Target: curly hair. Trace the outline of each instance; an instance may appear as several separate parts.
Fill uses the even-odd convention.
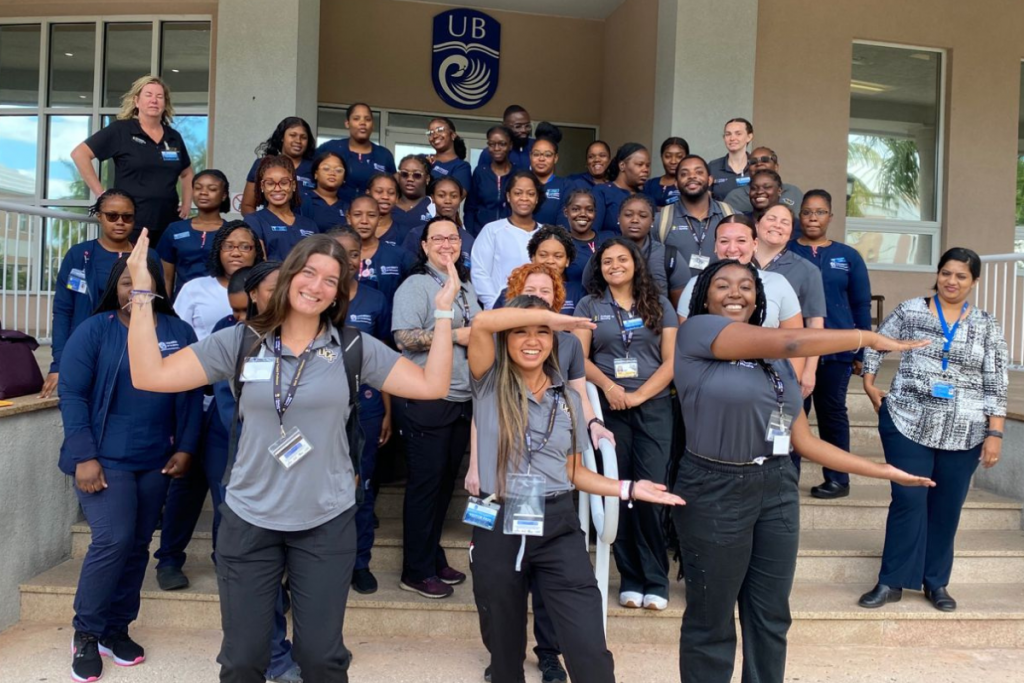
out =
[[[256,147],[255,152],[258,157],[282,155],[283,151],[284,134],[290,129],[296,127],[303,127],[307,135],[307,144],[302,156],[303,160],[312,160],[315,152],[315,139],[310,126],[303,118],[293,116],[284,118],[277,126],[269,138]]]
[[[603,296],[608,288],[601,265],[604,253],[613,246],[624,247],[631,255],[634,267],[632,283],[632,293],[636,309],[647,328],[657,335],[661,335],[662,323],[664,314],[659,290],[652,277],[645,260],[638,246],[628,239],[617,237],[608,240],[599,246],[592,258],[595,264],[593,279],[589,287],[589,293],[596,297]]]
[[[538,274],[546,275],[551,278],[553,285],[553,301],[551,305],[551,311],[560,312],[565,303],[566,293],[562,276],[554,272],[552,268],[543,264],[528,263],[515,268],[510,274],[508,279],[505,300],[509,301],[523,293],[527,278],[531,275]]]
[[[207,258],[207,272],[214,277],[225,277],[226,273],[220,258],[223,245],[229,236],[237,230],[244,230],[248,232],[254,241],[254,265],[261,263],[266,260],[261,239],[248,224],[241,220],[233,220],[227,222],[215,233],[210,252]]]
[[[290,208],[294,211],[299,207],[301,200],[295,168],[290,158],[282,155],[273,155],[263,157],[257,170],[255,188],[256,206],[266,206],[268,202],[263,189],[263,182],[265,175],[270,169],[279,168],[288,172],[292,183],[292,195],[289,202]]]
[[[755,279],[755,308],[747,323],[761,327],[766,316],[767,306],[763,283],[756,268],[750,263],[744,264],[734,259],[724,259],[711,264],[698,276],[690,300],[688,318],[709,313],[707,301],[711,283],[715,275],[726,267],[737,266],[747,269]]]
[[[539,247],[543,242],[552,239],[560,242],[565,250],[567,258],[567,264],[571,264],[575,260],[577,253],[577,249],[571,237],[565,229],[559,226],[545,224],[540,227],[531,237],[527,245],[527,252],[530,259],[534,258]]]

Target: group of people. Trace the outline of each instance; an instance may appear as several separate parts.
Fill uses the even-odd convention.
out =
[[[742,118],[724,124],[725,157],[707,161],[674,136],[659,149],[665,175],[651,178],[651,154],[639,143],[589,146],[586,174],[557,176],[560,132],[514,105],[487,134],[488,148],[473,169],[452,120],[435,117],[425,133],[436,154],[400,159],[374,143],[370,106],[355,103],[346,111],[349,137],[316,147],[310,124],[290,116],[260,145],[243,193],[241,220],[228,220],[230,185],[221,170],[192,171],[187,151],[172,127],[171,92],[152,75],[135,82],[116,121],[81,144],[72,155],[95,194],[100,237],[71,247],[61,264],[54,307],[53,361],[43,394],[59,391],[65,434],[59,467],[71,476],[92,534],[75,601],[72,678],[97,681],[105,654],[126,667],[144,661],[146,651],[130,637],[155,528],[162,522],[156,572],[162,590],[186,588],[185,553],[208,494],[214,499],[214,549],[224,636],[220,656],[222,682],[345,681],[351,656],[342,639],[347,592],[373,593],[379,586],[371,569],[378,448],[402,439],[405,463],[401,589],[433,600],[449,597],[468,577],[449,564],[440,538],[464,463],[473,593],[490,662],[484,677],[499,683],[523,680],[528,594],[532,594],[538,662],[545,680],[615,681],[601,622],[601,600],[572,500],[574,489],[622,499],[614,553],[624,608],[664,610],[669,602],[670,550],[677,552],[687,595],[680,642],[681,681],[730,681],[737,642],[732,612],[739,605],[745,680],[782,681],[799,531],[798,482],[801,457],[823,464],[824,480],[810,492],[821,499],[850,495],[850,472],[894,482],[879,583],[859,604],[877,608],[921,587],[936,609],[956,609],[947,589],[959,512],[978,461],[989,467],[999,459],[1006,400],[1006,347],[995,319],[968,302],[980,274],[980,258],[968,249],[950,249],[940,260],[934,295],[902,303],[873,333],[867,268],[856,250],[829,237],[833,198],[781,182],[777,153],[751,144],[754,128]],[[850,455],[846,392],[852,374],[860,374],[879,415],[886,465]],[[614,445],[621,482],[584,468],[580,453],[604,440]],[[873,384],[883,353],[903,353],[888,396]],[[94,158],[115,160],[115,187],[102,188],[90,164]],[[814,406],[821,439],[812,434],[805,414]],[[293,614],[294,648],[287,637],[287,610]],[[587,399],[586,382],[598,388],[598,404]]]

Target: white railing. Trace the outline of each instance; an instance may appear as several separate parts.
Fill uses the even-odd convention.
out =
[[[982,255],[982,275],[974,296],[974,305],[994,315],[1002,326],[1008,348],[1011,365],[1020,370],[1024,363],[1024,276],[1024,262],[1024,254],[1011,254]]]
[[[589,535],[591,519],[596,533],[596,550],[595,573],[602,598],[603,623],[606,631],[607,618],[610,563],[610,551],[617,534],[620,499],[616,496],[602,496],[580,492],[579,501],[579,516],[584,535],[585,544],[589,553],[590,541]],[[584,465],[590,469],[612,479],[618,480],[617,459],[615,448],[608,440],[602,439],[599,443],[604,468],[599,467],[589,437],[586,437],[586,446],[582,454]],[[597,417],[603,420],[597,388],[588,381],[586,387],[588,397]]]
[[[78,242],[96,238],[98,229],[96,220],[88,216],[9,202],[0,201],[0,320],[5,328],[21,331],[36,337],[40,341],[49,341],[52,335],[52,313],[54,290],[61,261],[69,248]]]

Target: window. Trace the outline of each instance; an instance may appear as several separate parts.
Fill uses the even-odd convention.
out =
[[[70,158],[71,149],[118,115],[122,96],[138,77],[158,72],[169,84],[176,113],[173,125],[185,139],[196,172],[205,167],[208,132],[211,22],[206,17],[141,20],[133,17],[131,21],[77,19],[71,22],[0,23],[0,199],[70,210],[83,209],[94,200]],[[113,182],[112,163],[106,162],[100,170],[101,183],[108,188]]]
[[[942,51],[854,42],[850,95],[850,119],[848,139],[848,162],[847,241],[859,251],[871,267],[910,270],[930,270],[936,263],[941,233],[941,182],[944,66]]]

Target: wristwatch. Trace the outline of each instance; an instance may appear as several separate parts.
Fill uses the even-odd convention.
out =
[[[984,432],[986,437],[995,437],[1000,439],[1004,439],[1004,432],[992,429],[988,429]]]
[[[454,310],[450,309],[448,310],[434,309],[434,319],[447,319],[454,320]]]

